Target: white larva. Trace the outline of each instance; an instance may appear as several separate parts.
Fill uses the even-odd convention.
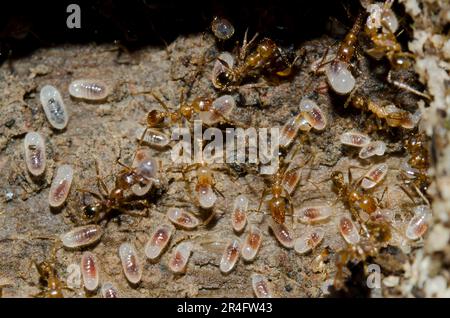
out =
[[[236,103],[234,99],[231,95],[224,95],[219,97],[213,101],[209,110],[205,111],[199,111],[199,119],[203,121],[206,125],[213,125],[218,123],[224,120],[228,119],[228,117],[236,106]]]
[[[134,245],[127,243],[122,243],[119,248],[119,254],[122,265],[123,271],[126,278],[130,283],[135,285],[139,283],[142,277],[142,267]]]
[[[100,240],[100,239],[103,234],[103,229],[99,225],[91,224],[93,225],[88,225],[77,227],[66,233],[61,235],[60,239],[61,239],[63,245],[68,248],[78,248],[87,246],[95,243]]]
[[[240,248],[240,243],[238,239],[231,239],[227,244],[224,251],[221,259],[219,268],[222,273],[226,274],[232,271],[233,269],[236,265],[238,258],[239,260]]]
[[[288,249],[293,248],[294,244],[294,240],[291,233],[290,229],[284,224],[279,224],[272,220],[270,220],[269,225],[278,242],[283,246]]]
[[[62,165],[58,168],[54,177],[50,188],[48,201],[50,206],[54,208],[57,208],[63,205],[67,198],[70,191],[71,186],[73,178],[73,169],[71,165],[64,164],[66,165]]]
[[[346,132],[341,135],[340,138],[340,142],[343,144],[356,147],[363,147],[369,144],[371,140],[370,137],[365,134],[353,131],[349,131],[351,132]]]
[[[340,61],[334,61],[328,65],[327,64],[326,70],[326,74],[328,82],[332,89],[338,94],[345,95],[351,92],[355,86],[356,81],[352,74],[348,69],[349,65],[347,63]]]
[[[27,168],[30,173],[34,176],[39,176],[43,174],[45,170],[46,166],[46,150],[44,137],[40,134],[36,132],[30,132],[26,134],[24,141],[25,159]]]
[[[235,232],[239,233],[242,232],[246,225],[247,221],[247,215],[246,213],[248,208],[248,204],[249,202],[246,196],[242,195],[240,195],[235,198],[232,214],[231,213],[232,226]]]
[[[244,240],[241,251],[242,258],[246,261],[249,262],[254,260],[261,246],[262,240],[262,232],[257,226],[253,225],[252,225]]]
[[[300,103],[300,111],[303,115],[303,116],[310,126],[317,130],[322,130],[326,127],[327,121],[325,115],[319,106],[312,100],[307,98],[303,98]]]
[[[352,220],[346,217],[341,217],[338,227],[341,234],[347,243],[352,244],[357,244],[360,240],[360,236],[356,227]]]
[[[70,83],[69,88],[69,94],[73,97],[81,99],[90,100],[96,101],[103,100],[110,94],[110,90],[108,86],[103,81],[95,79],[79,79],[74,81]]]
[[[119,294],[117,289],[112,283],[108,282],[107,282],[102,285],[101,292],[103,298],[119,298]]]
[[[373,166],[364,176],[364,177],[361,182],[361,187],[365,189],[370,189],[374,187],[382,181],[387,174],[388,170],[388,165],[384,163],[380,164],[378,164]]]
[[[90,291],[94,291],[98,288],[99,282],[99,267],[98,262],[96,256],[92,253],[87,251],[83,253],[81,261],[81,270],[84,286],[86,290]]]
[[[45,113],[48,120],[53,128],[60,130],[64,129],[67,125],[69,118],[67,110],[60,93],[55,87],[50,85],[46,85],[41,89],[40,94],[40,100]]]
[[[147,129],[145,134],[143,137],[143,134],[146,128],[141,126],[136,131],[135,137],[140,142],[142,138],[142,143],[156,149],[163,149],[169,146],[170,141],[170,137],[164,133],[154,129]]]
[[[317,229],[311,229],[295,240],[294,245],[294,250],[299,254],[304,254],[310,251],[319,245],[323,239],[325,234],[324,230],[320,228],[315,228]]]
[[[316,205],[306,206],[299,208],[294,209],[294,216],[296,216],[300,222],[304,223],[311,224],[324,221],[330,217],[332,213],[332,208],[327,205]]]
[[[252,286],[254,293],[257,298],[271,298],[273,297],[273,293],[268,281],[263,275],[259,274],[252,274],[251,277],[252,282]]]
[[[186,270],[187,264],[189,259],[192,252],[193,247],[192,243],[188,242],[183,242],[179,244],[178,244],[170,259],[169,260],[169,268],[173,273],[180,274],[185,272]]]
[[[173,231],[173,227],[167,224],[163,224],[158,226],[154,232],[145,246],[145,255],[151,260],[156,260],[162,253],[167,247],[172,235]]]
[[[197,217],[181,208],[180,208],[173,207],[168,209],[167,214],[166,214],[169,220],[175,225],[179,227],[187,230],[191,230],[196,228],[200,223],[200,222]]]
[[[383,156],[386,150],[386,144],[382,141],[372,141],[361,149],[359,153],[359,158],[363,159],[367,159],[376,155],[377,156]]]

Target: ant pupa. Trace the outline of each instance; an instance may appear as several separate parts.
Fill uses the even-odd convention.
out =
[[[365,189],[370,189],[374,187],[382,181],[387,174],[388,170],[388,165],[384,163],[379,164],[375,165],[364,175],[364,177],[361,182],[361,187]]]
[[[101,293],[103,298],[119,298],[119,294],[117,289],[112,283],[108,282],[104,283],[103,282],[101,289]]]
[[[224,41],[230,39],[233,35],[235,31],[234,27],[227,19],[220,17],[215,16],[211,24],[211,29],[215,36],[220,40]]]
[[[325,234],[324,230],[320,228],[316,228],[309,230],[294,241],[294,250],[299,254],[304,254],[310,251],[319,245],[323,239]]]
[[[94,291],[98,288],[99,282],[99,265],[96,256],[92,253],[87,251],[83,253],[81,261],[81,271],[83,279],[84,286],[86,290],[90,291]]]
[[[347,34],[337,51],[336,57],[326,68],[326,76],[329,84],[336,93],[343,95],[350,93],[355,86],[356,81],[349,69],[350,64],[349,64],[354,54],[357,38],[361,28],[363,20],[363,14],[359,13],[351,30]]]
[[[181,243],[177,245],[174,251],[169,260],[169,268],[173,273],[180,274],[185,272],[187,267],[188,261],[192,252],[193,246],[193,244],[189,242],[181,242]]]
[[[242,258],[246,261],[249,262],[253,261],[256,257],[258,253],[261,246],[262,240],[262,232],[257,226],[253,225],[252,224],[249,231],[245,237],[242,245],[241,254]]]
[[[174,232],[173,227],[167,224],[160,224],[156,229],[151,236],[144,249],[146,257],[151,260],[156,260],[162,253],[167,247],[173,233]]]
[[[232,271],[236,265],[237,262],[239,258],[240,250],[240,241],[237,239],[232,239],[228,242],[227,243],[221,259],[219,268],[222,273],[226,274]]]
[[[253,291],[256,297],[259,298],[272,298],[273,296],[273,292],[270,286],[268,281],[263,275],[254,273],[251,276],[252,285]]]
[[[39,176],[43,174],[45,170],[46,166],[46,150],[44,137],[40,133],[34,132],[28,132],[25,137],[24,141],[25,157],[25,161],[29,172],[34,176]]]
[[[194,214],[188,212],[181,208],[180,208],[173,207],[168,209],[167,214],[166,214],[169,220],[175,225],[179,227],[187,230],[191,230],[196,228],[200,223],[199,219],[193,215]]]
[[[430,210],[428,206],[424,205],[421,205],[414,208],[415,214],[408,223],[406,229],[406,237],[411,240],[416,240],[420,238],[425,234],[429,227],[428,223],[430,215]]]
[[[244,195],[240,195],[235,198],[233,210],[231,216],[233,230],[238,233],[242,232],[246,225],[247,221],[247,211],[249,202],[247,197]]]
[[[340,218],[338,226],[340,232],[342,236],[345,240],[348,243],[353,245],[358,243],[360,240],[360,236],[356,227],[352,220],[349,218],[344,216]]]
[[[135,135],[137,140],[141,143],[157,149],[164,149],[168,147],[171,141],[170,137],[166,134],[160,131],[154,129],[143,127],[139,127],[136,131]]]
[[[68,196],[71,186],[73,178],[73,169],[71,165],[66,164],[59,166],[54,177],[50,188],[48,201],[50,206],[54,208],[58,208],[65,202]]]
[[[46,85],[41,89],[40,94],[40,100],[45,113],[48,120],[53,128],[60,130],[64,129],[67,125],[69,118],[67,110],[60,93],[55,87],[50,85]]]
[[[275,237],[280,244],[284,247],[289,249],[293,248],[294,244],[294,240],[292,236],[292,234],[289,228],[284,224],[280,224],[272,220],[270,220],[269,225]]]
[[[376,155],[379,156],[385,155],[384,154],[386,150],[386,144],[382,141],[373,141],[363,147],[362,148],[359,153],[359,158],[363,159],[367,159]]]
[[[326,117],[323,112],[321,108],[312,100],[307,98],[302,98],[299,108],[301,113],[309,125],[316,130],[322,130],[326,127],[327,121]]]
[[[100,239],[103,234],[103,229],[97,225],[92,224],[88,225],[77,227],[64,234],[62,234],[60,238],[64,246],[68,248],[79,248],[94,244],[95,243],[100,240]]]
[[[365,134],[354,131],[349,131],[351,132],[346,132],[340,135],[340,141],[342,144],[357,147],[363,147],[369,144],[371,140],[369,136]]]
[[[327,220],[331,216],[332,212],[332,208],[327,205],[321,205],[312,205],[294,209],[294,214],[299,221],[303,223],[310,224],[321,222]]]
[[[123,271],[126,278],[130,283],[134,285],[138,284],[141,280],[142,276],[142,268],[139,257],[133,244],[129,243],[122,243],[119,248],[119,254],[122,265]]]
[[[75,80],[70,83],[69,88],[69,94],[73,97],[86,100],[91,100],[96,101],[103,100],[110,94],[110,90],[108,86],[103,81],[95,79],[78,79],[80,80]]]

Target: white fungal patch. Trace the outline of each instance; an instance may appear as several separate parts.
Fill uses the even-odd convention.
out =
[[[73,178],[73,169],[71,165],[64,164],[60,166],[57,170],[55,176],[53,180],[50,188],[48,201],[50,206],[54,208],[60,207],[66,200],[70,191],[71,186]]]
[[[156,149],[163,149],[169,146],[170,141],[170,137],[164,133],[160,131],[153,129],[147,129],[147,130],[144,136],[143,135],[145,128],[145,127],[140,126],[136,131],[136,135],[135,133],[136,140],[141,141],[141,137],[142,139],[142,143]]]
[[[284,247],[289,249],[294,247],[294,240],[291,233],[290,229],[284,224],[279,224],[272,220],[270,220],[269,225],[277,241]]]
[[[162,253],[166,248],[171,238],[173,231],[173,227],[167,224],[163,224],[158,226],[145,246],[145,255],[151,260],[156,260]]]
[[[327,122],[326,116],[316,103],[310,99],[306,98],[303,98],[300,103],[300,111],[304,118],[308,123],[311,127],[317,130],[321,130],[325,129]]]
[[[294,241],[294,249],[297,253],[302,254],[304,254],[310,251],[319,245],[322,241],[324,237],[325,233],[323,229],[319,228],[315,228],[308,231]]]
[[[103,81],[94,79],[80,79],[74,81],[70,83],[69,88],[69,94],[73,97],[81,99],[90,100],[96,101],[103,100],[110,94],[110,90],[108,86]]]
[[[230,95],[223,95],[213,101],[209,110],[205,111],[199,111],[199,117],[205,124],[209,125],[213,125],[225,120],[229,118],[228,117],[232,112],[236,105],[234,98]]]
[[[372,167],[364,176],[361,182],[361,187],[365,189],[370,189],[374,187],[382,181],[387,174],[388,170],[388,165],[384,163],[380,164],[377,164]]]
[[[60,236],[63,245],[68,248],[75,248],[84,247],[95,243],[100,239],[103,234],[103,229],[98,225],[87,225],[83,226],[77,227],[68,232]]]
[[[384,154],[386,150],[386,144],[382,141],[372,141],[361,149],[359,153],[359,158],[363,159],[367,159],[376,155],[379,156],[385,155]]]
[[[135,248],[133,244],[127,243],[122,243],[119,248],[119,254],[121,261],[124,274],[126,278],[130,283],[135,284],[139,283],[142,277],[142,269],[140,261]]]
[[[196,228],[200,223],[200,221],[191,213],[185,211],[184,209],[180,208],[173,207],[168,209],[167,214],[166,214],[169,220],[175,225],[187,230],[191,230]]]
[[[252,225],[244,240],[241,251],[242,258],[246,261],[248,262],[252,261],[256,258],[257,254],[258,253],[261,246],[262,240],[262,232],[257,226],[253,225]]]
[[[353,89],[355,85],[355,79],[352,74],[348,69],[349,65],[347,63],[340,61],[334,61],[326,66],[326,74],[328,82],[332,89],[337,93],[343,95],[350,93]]]
[[[341,234],[347,243],[352,244],[357,244],[360,240],[360,236],[356,227],[352,220],[347,217],[342,217],[340,218],[338,227]]]
[[[226,274],[232,271],[233,269],[236,265],[238,258],[239,260],[240,248],[240,243],[238,239],[231,239],[227,244],[224,251],[221,259],[219,268],[222,273]]]
[[[58,90],[54,87],[50,85],[46,85],[41,89],[40,94],[40,100],[45,113],[48,120],[53,128],[60,130],[64,129],[67,125],[69,117],[66,107],[60,94]]]
[[[235,232],[239,233],[242,232],[246,225],[247,221],[247,214],[248,204],[249,202],[246,196],[242,195],[238,195],[234,201],[234,205],[231,217],[232,222],[232,226]]]
[[[185,273],[186,269],[193,247],[192,243],[188,242],[183,242],[179,244],[178,245],[175,249],[169,260],[169,267],[172,272],[178,274]]]
[[[112,283],[108,282],[107,282],[102,285],[101,292],[103,298],[119,298],[119,294],[117,289]]]
[[[343,133],[340,137],[340,142],[343,144],[356,147],[363,147],[369,144],[371,140],[369,136],[365,134],[360,133],[351,131],[352,132],[347,132]]]
[[[39,176],[43,174],[45,170],[46,166],[46,150],[44,137],[40,134],[36,132],[30,132],[26,134],[24,141],[25,159],[27,168],[30,173],[34,176]]]
[[[306,206],[294,209],[294,214],[301,223],[311,224],[328,220],[332,213],[332,207],[325,205],[312,205],[310,206]]]
[[[83,253],[81,261],[81,270],[84,286],[86,290],[90,291],[94,291],[98,288],[99,282],[99,268],[96,256],[92,253],[87,251]]]
[[[273,298],[273,292],[270,286],[268,281],[263,275],[259,274],[252,274],[251,276],[252,284],[252,288],[254,293],[257,298]]]

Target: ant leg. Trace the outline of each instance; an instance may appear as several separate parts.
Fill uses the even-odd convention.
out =
[[[77,188],[77,190],[78,192],[87,193],[91,195],[98,200],[102,200],[105,198],[100,194],[96,193],[86,189],[81,188]]]
[[[416,203],[413,197],[406,189],[403,185],[398,185],[400,188],[408,197],[412,202],[413,204],[417,204]]]
[[[429,201],[416,185],[413,184],[413,187],[416,192],[424,201],[427,205],[428,206],[430,206],[430,202]]]
[[[380,204],[383,200],[384,196],[387,192],[388,191],[388,187],[387,185],[384,189],[380,199],[377,198],[378,204],[379,206]],[[389,203],[389,200],[388,201]]]
[[[97,185],[98,189],[100,192],[100,194],[102,189],[104,191],[104,195],[107,196],[109,193],[108,189],[106,185],[100,175],[99,169],[99,165],[97,160],[95,160],[96,177],[97,181]]]
[[[257,33],[255,33],[255,34],[251,40],[247,43],[248,27],[245,32],[243,42],[242,47],[240,51],[239,56],[241,60],[244,60],[247,54],[247,51],[248,49],[253,43],[256,39],[259,34]]]
[[[430,100],[431,100],[431,98],[428,94],[424,93],[421,92],[402,82],[392,79],[392,74],[391,76],[392,71],[391,69],[388,73],[387,80],[389,83],[399,88],[404,90],[409,91],[409,92],[427,99]]]

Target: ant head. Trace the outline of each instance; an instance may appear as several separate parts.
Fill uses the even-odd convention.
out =
[[[98,203],[94,203],[96,204],[91,204],[84,207],[82,213],[83,218],[88,219],[93,219],[99,215],[101,209],[101,205]]]
[[[343,184],[344,182],[344,177],[342,172],[340,171],[333,171],[331,175],[331,180],[332,180],[334,184]]]

